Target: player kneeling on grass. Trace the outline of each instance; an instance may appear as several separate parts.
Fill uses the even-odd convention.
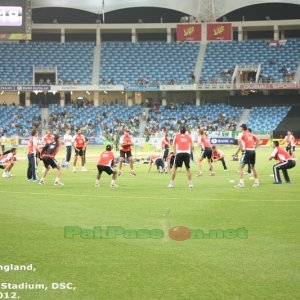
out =
[[[111,187],[118,187],[116,184],[117,173],[115,169],[113,168],[114,162],[114,155],[111,151],[112,149],[111,145],[106,145],[106,150],[101,153],[100,156],[99,160],[97,165],[98,173],[96,177],[95,187],[99,187],[100,183],[99,182],[103,171],[109,175],[112,175]]]
[[[16,148],[11,148],[11,149],[3,153],[0,157],[0,169],[4,169],[4,171],[2,177],[7,178],[8,178],[12,176],[10,172],[14,165],[14,163],[16,159]]]
[[[226,164],[224,157],[224,155],[222,151],[216,148],[218,147],[214,146],[216,145],[212,146],[212,161],[214,162],[221,161],[224,169],[224,171],[227,171],[228,170]]]
[[[163,173],[164,171],[165,165],[163,157],[161,156],[151,155],[153,156],[150,156],[149,160],[149,164],[148,173],[149,173],[151,168],[153,164],[155,164],[157,168],[157,170],[159,173]]]
[[[282,170],[286,183],[291,183],[290,180],[287,170],[288,169],[294,168],[296,166],[296,162],[294,158],[286,151],[283,149],[279,147],[279,143],[278,141],[274,141],[273,143],[273,147],[274,149],[269,159],[270,160],[274,159],[279,161],[280,162],[276,164],[273,166],[274,180],[275,178],[274,184],[280,184],[282,183],[279,171]]]
[[[43,148],[41,152],[41,158],[44,164],[45,170],[41,179],[39,183],[41,184],[45,184],[45,179],[50,169],[50,165],[53,169],[57,169],[57,176],[55,179],[54,185],[58,186],[61,185],[62,187],[63,183],[60,180],[61,174],[61,170],[62,170],[55,158],[55,157],[61,146],[60,138],[59,134],[54,136],[54,141],[51,143],[46,144]]]

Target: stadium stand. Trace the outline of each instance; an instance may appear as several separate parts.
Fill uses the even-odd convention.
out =
[[[168,107],[161,106],[157,109],[153,109],[150,113],[147,126],[148,133],[153,134],[163,129],[167,129],[169,131],[176,131],[180,126],[184,125],[191,129],[195,129],[198,125],[207,130],[215,131],[220,130],[235,130],[241,114],[244,108],[236,106],[236,107],[223,104],[208,104],[199,106],[189,105],[178,105],[174,104]]]
[[[207,47],[201,75],[201,80],[210,82],[217,80],[221,82],[231,81],[232,73],[236,64],[245,65],[256,65],[261,64],[261,72],[260,81],[267,81],[280,82],[293,80],[292,79],[300,60],[300,39],[290,39],[284,44],[277,45],[273,46],[265,40],[251,40],[241,41],[219,42],[218,43],[212,42],[208,43]]]
[[[262,130],[267,131],[272,131],[276,129],[277,127],[287,115],[291,108],[290,106],[266,106],[262,107],[262,106],[258,107],[256,106],[252,108],[250,115],[247,121],[248,127],[249,127],[254,131],[258,131]]]
[[[122,84],[127,83],[139,85],[156,85],[161,84],[191,83],[191,73],[194,69],[199,49],[199,43],[178,43],[156,42],[141,42],[137,43],[125,42],[102,42],[101,47],[100,82],[109,83],[115,83]]]
[[[0,70],[0,82],[2,83],[33,84],[33,66],[38,67],[57,67],[57,75],[60,82],[69,83],[90,83],[92,78],[93,56],[94,43],[90,42],[71,42],[67,43],[49,42],[30,42],[26,43],[4,42],[0,44],[1,56],[6,58],[1,61]]]
[[[134,106],[130,107],[122,105],[107,105],[95,107],[93,106],[83,106],[79,107],[76,105],[70,105],[63,107],[53,104],[49,106],[49,121],[48,119],[49,127],[55,132],[59,132],[62,134],[66,128],[73,128],[71,129],[81,128],[86,136],[96,136],[103,135],[104,137],[108,137],[116,131],[120,131],[125,127],[129,129],[132,135],[138,135],[139,117],[141,113],[141,106]]]
[[[12,105],[0,105],[0,117],[1,121],[0,128],[0,133],[10,137],[15,136],[29,137],[31,133],[31,128],[36,128],[40,130],[41,122],[41,112],[39,107],[35,105],[29,107],[25,107]]]

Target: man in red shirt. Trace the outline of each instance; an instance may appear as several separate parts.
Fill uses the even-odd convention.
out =
[[[61,142],[59,134],[54,136],[54,141],[50,143],[47,143],[43,148],[41,152],[41,160],[42,158],[44,164],[45,170],[41,179],[40,180],[39,184],[45,184],[45,178],[50,170],[50,166],[53,169],[57,169],[57,175],[53,184],[57,186],[61,186],[65,185],[60,181],[61,174],[61,170],[62,170],[59,164],[56,160],[55,157],[61,147]]]
[[[169,153],[170,143],[170,139],[167,132],[165,132],[165,135],[161,142],[162,148],[164,151],[163,155],[163,159],[165,163],[167,162],[167,158]]]
[[[4,169],[4,171],[2,177],[4,177],[8,178],[12,176],[10,172],[14,165],[14,163],[16,160],[16,148],[11,148],[11,149],[5,152],[1,155],[0,156],[0,169]]]
[[[113,168],[114,164],[114,159],[115,161],[114,155],[111,150],[113,150],[112,149],[111,145],[107,145],[105,151],[100,154],[100,157],[97,165],[98,173],[96,177],[95,187],[99,187],[100,183],[99,182],[103,171],[109,175],[112,175],[111,187],[114,188],[114,187],[118,187],[116,184],[117,173],[115,169]]]
[[[149,173],[151,168],[153,164],[155,164],[157,168],[157,170],[159,173],[163,173],[164,172],[165,164],[163,157],[162,157],[158,155],[151,155],[149,159],[149,164],[148,173]]]
[[[42,143],[44,147],[47,144],[49,144],[53,142],[54,140],[54,135],[52,135],[51,131],[49,128],[46,132],[46,134],[42,139]]]
[[[130,165],[131,172],[130,170],[130,175],[135,176],[137,176],[136,175],[133,168],[133,159],[131,149],[132,151],[133,140],[132,136],[129,134],[128,130],[125,129],[123,134],[120,139],[120,147],[121,147],[120,151],[120,155],[119,170],[118,175],[120,176],[122,172],[122,166],[125,159],[126,157],[129,161]]]
[[[259,183],[257,173],[255,166],[256,160],[256,153],[255,151],[259,143],[258,139],[257,138],[253,133],[249,131],[246,124],[242,124],[240,127],[242,128],[242,132],[238,137],[238,141],[240,149],[240,150],[242,154],[240,161],[239,173],[240,175],[240,183],[234,186],[236,188],[243,188],[245,187],[244,180],[244,174],[243,170],[246,164],[250,163],[254,178],[254,183],[251,187],[259,187]]]
[[[81,167],[82,165],[81,171],[83,171],[84,172],[88,170],[84,167],[84,149],[86,141],[85,137],[82,133],[80,128],[76,130],[76,134],[73,138],[73,144],[75,151],[75,153],[73,165],[73,172],[76,172],[76,165],[78,157],[78,155],[81,159]]]
[[[171,179],[168,186],[169,188],[173,188],[174,186],[174,181],[176,174],[177,169],[178,167],[182,167],[183,163],[185,164],[187,175],[189,188],[193,188],[192,180],[192,176],[190,168],[190,159],[192,148],[192,140],[189,134],[186,133],[186,129],[185,127],[181,127],[180,129],[180,133],[176,134],[174,138],[173,145],[174,153],[175,157],[174,166],[172,169],[171,175]]]
[[[291,131],[288,131],[287,134],[284,139],[286,144],[286,151],[294,158],[295,156],[294,151],[295,153],[296,140],[294,136]]]
[[[212,146],[212,161],[214,162],[221,161],[224,169],[224,171],[228,171],[225,160],[223,152],[221,150],[217,149],[216,145]]]
[[[211,173],[210,175],[214,177],[215,173],[213,169],[212,158],[212,150],[211,145],[209,141],[209,139],[203,130],[199,127],[198,130],[199,135],[198,139],[198,143],[202,149],[200,157],[198,164],[198,172],[197,176],[201,176],[203,175],[202,170],[202,161],[206,158],[209,165],[209,169]]]
[[[283,149],[279,147],[279,143],[278,141],[274,141],[273,143],[273,147],[274,149],[269,159],[270,160],[274,159],[279,161],[279,163],[278,163],[273,166],[273,170],[274,178],[275,179],[274,184],[282,184],[282,183],[279,171],[282,170],[286,183],[291,183],[290,180],[287,170],[288,169],[294,168],[296,166],[296,162],[294,158],[290,156],[288,152]]]

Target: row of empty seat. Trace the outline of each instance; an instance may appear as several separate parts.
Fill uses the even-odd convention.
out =
[[[287,40],[286,44],[281,46],[270,46],[270,44],[263,40],[231,41],[230,42],[208,43],[207,46],[201,75],[200,76],[204,81],[208,81],[212,78],[219,77],[222,69],[231,69],[235,67],[235,65],[261,65],[261,76],[270,79],[274,82],[280,82],[284,80],[284,72],[281,71],[283,67],[289,68],[291,72],[296,72],[300,59],[300,39],[292,39]]]
[[[126,42],[101,42],[99,81],[110,82],[122,84],[136,84],[141,78],[143,84],[158,83],[166,84],[172,80],[176,83],[186,84],[192,82],[192,77],[200,47],[199,43],[140,42],[136,43]],[[33,83],[33,67],[57,67],[57,76],[60,82],[76,82],[82,84],[91,84],[92,80],[94,55],[94,42],[70,42],[66,43],[50,42],[28,42],[24,43],[14,42],[1,42],[0,47],[1,62],[0,67],[0,83]],[[300,39],[291,39],[281,46],[271,46],[264,40],[231,41],[227,42],[211,42],[207,44],[202,70],[200,77],[203,81],[208,81],[212,78],[219,77],[222,70],[233,69],[237,64],[242,65],[248,64],[261,65],[261,76],[277,82],[283,81],[287,72],[295,73],[300,60]]]

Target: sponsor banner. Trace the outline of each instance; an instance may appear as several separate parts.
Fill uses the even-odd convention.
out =
[[[201,24],[193,24],[189,23],[191,24],[177,24],[176,32],[177,40],[178,41],[200,41],[201,39]]]
[[[157,138],[151,137],[149,140],[150,145],[153,146],[161,146],[161,140],[162,140],[161,138]]]
[[[1,140],[1,144],[6,145],[17,145],[19,144],[19,140],[18,137],[8,138],[2,137]]]
[[[87,85],[77,84],[79,85],[71,84],[67,84],[65,85],[52,85],[51,87],[51,91],[96,91],[122,91],[124,90],[124,86],[122,85]]]
[[[232,40],[232,24],[230,23],[217,23],[213,24],[207,24],[207,40]]]
[[[228,144],[232,145],[235,144],[235,139],[233,138],[210,138],[210,143],[213,144],[223,144],[228,145]]]
[[[19,138],[19,145],[23,146],[28,145],[29,138]]]
[[[146,138],[133,138],[133,142],[134,146],[139,147],[145,146],[144,145],[146,140],[144,139]]]
[[[197,89],[197,85],[195,84],[191,85],[161,85],[159,86],[159,90],[167,90],[171,91],[180,90],[195,90]]]
[[[286,143],[284,139],[278,139],[274,138],[273,141],[278,141],[280,145],[280,146],[285,147],[286,145]],[[300,139],[296,139],[296,146],[298,146],[299,148],[300,144]]]
[[[42,91],[46,91],[51,89],[51,86],[49,85],[24,85],[22,86],[18,86],[15,88],[19,91],[36,91],[34,90]]]
[[[234,137],[234,132],[232,131],[207,131],[207,134],[210,135],[208,136],[212,138],[225,137]]]
[[[0,85],[0,90],[3,91],[15,91],[16,90],[16,86],[10,85]]]
[[[155,86],[145,86],[134,85],[130,86],[125,86],[124,89],[126,91],[158,91],[160,90],[160,86],[159,85]]]
[[[270,146],[270,139],[264,138],[260,139],[259,140],[259,146],[268,146],[266,145]]]
[[[300,83],[294,83],[290,82],[292,83],[260,83],[254,84],[256,83],[242,84],[236,85],[236,88],[239,89],[243,90],[246,89],[246,90],[251,89],[263,89],[267,90],[278,89],[300,89]]]
[[[31,40],[32,38],[32,37],[31,33],[0,33],[0,40]]]
[[[102,136],[98,136],[96,137],[87,137],[88,141],[89,144],[92,145],[103,145],[104,143],[104,138]]]

